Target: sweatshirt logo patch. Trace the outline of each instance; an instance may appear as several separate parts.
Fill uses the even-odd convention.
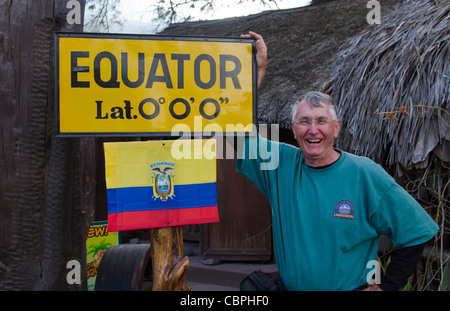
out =
[[[335,208],[335,212],[332,216],[336,218],[336,217],[346,219],[354,219],[354,207],[351,201],[347,200],[343,200],[339,202],[338,202]]]

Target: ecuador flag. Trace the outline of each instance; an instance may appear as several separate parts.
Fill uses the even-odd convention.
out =
[[[111,143],[104,143],[105,157],[105,169],[108,205],[108,231],[114,231],[135,230],[140,229],[218,222],[216,178],[216,163],[215,154],[211,157],[202,156],[202,151],[206,140],[183,141],[180,147],[180,140],[171,140],[167,141],[154,141]]]

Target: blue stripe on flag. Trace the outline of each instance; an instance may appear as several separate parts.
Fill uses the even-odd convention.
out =
[[[165,201],[153,197],[153,187],[134,187],[107,189],[108,209],[108,214],[126,212],[131,212],[152,210],[205,207],[210,206],[217,206],[217,195],[216,182],[211,183],[196,184],[180,185],[174,185],[174,194],[173,198],[169,198]]]

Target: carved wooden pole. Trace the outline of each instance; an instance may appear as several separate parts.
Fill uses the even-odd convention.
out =
[[[186,272],[189,267],[189,261],[188,257],[184,255],[183,237],[182,232],[182,227],[167,227],[163,228],[150,229],[151,260],[152,264],[153,282],[152,291],[185,291],[189,290],[187,285],[186,276]]]

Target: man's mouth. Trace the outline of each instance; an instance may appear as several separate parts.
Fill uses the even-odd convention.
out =
[[[321,143],[322,141],[322,139],[307,139],[306,141],[310,144],[316,145]]]

